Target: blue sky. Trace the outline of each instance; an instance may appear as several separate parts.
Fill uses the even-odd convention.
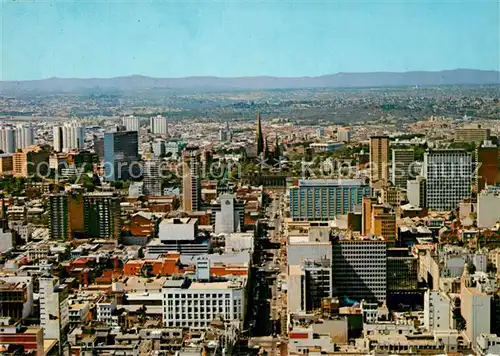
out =
[[[499,4],[496,0],[478,2],[444,1],[265,1],[138,1],[26,1],[1,0],[1,80],[23,80],[53,77],[110,77],[137,74],[160,77],[176,77],[201,75],[228,76],[272,75],[277,76],[310,76],[343,72],[434,70],[461,68],[500,69],[500,35]]]

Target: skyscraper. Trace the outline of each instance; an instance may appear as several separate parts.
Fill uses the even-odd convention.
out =
[[[68,193],[50,194],[49,201],[49,230],[51,239],[67,240],[71,239],[74,234],[84,235],[83,198],[81,195]]]
[[[499,164],[499,148],[490,141],[485,141],[480,147],[476,149],[476,174],[475,176],[476,180],[475,184],[476,192],[480,192],[484,189],[486,185],[496,185],[498,180]]]
[[[470,197],[473,170],[471,154],[463,150],[455,149],[441,149],[424,153],[424,176],[426,179],[426,195],[428,208],[440,211],[447,211],[455,209],[460,201]]]
[[[85,131],[85,127],[81,123],[75,122],[67,123],[60,126],[53,126],[53,147],[56,152],[68,152],[72,150],[82,150],[84,147]]]
[[[160,115],[155,116],[157,117],[151,117],[150,120],[150,127],[151,131],[153,134],[164,135],[168,134],[168,123],[167,118]]]
[[[387,183],[389,179],[389,136],[371,136],[370,139],[370,184],[373,186],[374,183],[379,182]]]
[[[143,184],[144,182],[143,188],[143,192],[147,195],[158,196],[162,195],[161,190],[160,161],[156,159],[152,159],[146,161],[144,165]]]
[[[405,188],[407,187],[407,181],[412,178],[413,172],[409,171],[412,169],[412,165],[415,160],[414,153],[414,149],[392,149],[392,182],[396,187]]]
[[[8,128],[4,128],[0,129],[0,150],[1,150],[5,153],[14,153],[16,150],[15,136],[15,132],[13,129],[6,127]]]
[[[261,118],[260,111],[257,115],[257,122],[256,137],[257,155],[264,153],[265,148],[264,139],[263,132],[262,134]]]
[[[34,134],[33,129],[31,125],[18,125],[16,128],[16,135],[15,139],[16,143],[16,149],[22,149],[33,145],[34,143]]]
[[[132,115],[130,115],[130,116],[122,118],[122,124],[126,129],[128,131],[134,131],[138,132],[140,128],[140,123],[139,118]]]
[[[201,166],[200,153],[198,147],[187,147],[183,152],[182,156],[183,160],[183,178],[182,182],[183,194],[183,210],[188,212],[192,211],[196,211],[200,208],[201,200],[201,191],[200,182]]]
[[[121,232],[120,207],[120,198],[108,192],[96,192],[85,194],[83,199],[84,209],[84,222],[85,232],[88,237],[108,238],[118,240]]]
[[[104,152],[105,178],[110,181],[127,180],[131,178],[135,175],[139,176],[139,167],[137,164],[139,160],[138,149],[138,131],[117,131],[117,132],[104,133]]]

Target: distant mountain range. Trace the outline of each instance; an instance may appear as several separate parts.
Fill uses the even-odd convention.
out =
[[[136,75],[104,79],[96,78],[81,79],[65,78],[50,78],[41,80],[23,81],[0,81],[0,94],[10,94],[36,92],[56,93],[90,91],[94,90],[139,91],[157,89],[186,90],[191,91],[222,90],[252,90],[320,88],[379,87],[456,85],[500,84],[500,72],[488,70],[456,69],[454,70],[432,71],[392,72],[349,73],[340,73],[315,77],[277,77],[265,76],[228,78],[222,77],[212,77],[158,78]]]

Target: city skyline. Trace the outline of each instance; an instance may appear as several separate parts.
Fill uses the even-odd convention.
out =
[[[325,3],[321,2],[310,4],[300,2],[266,3],[247,2],[239,3],[216,3],[200,2],[183,4],[176,2],[129,3],[126,7],[114,2],[73,3],[61,2],[38,2],[22,3],[3,0],[2,27],[17,29],[2,36],[1,80],[33,80],[53,77],[68,78],[107,78],[131,75],[142,75],[156,77],[217,76],[222,77],[263,76],[314,76],[345,72],[400,72],[424,70],[434,71],[461,68],[499,70],[499,20],[498,3],[489,1],[479,3],[419,2],[404,4],[387,2]]]

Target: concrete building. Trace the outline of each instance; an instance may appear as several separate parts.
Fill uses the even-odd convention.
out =
[[[49,168],[49,160],[50,152],[39,146],[29,146],[31,147],[26,147],[19,151],[13,154],[13,171],[15,177],[22,177],[26,178],[33,175],[47,176]]]
[[[159,225],[159,229],[158,236],[162,242],[165,241],[174,241],[195,240],[198,234],[198,220],[193,218],[175,218],[171,219],[163,219]]]
[[[15,322],[10,318],[0,318],[0,340],[2,347],[8,350],[11,347],[18,350],[15,354],[33,354],[37,356],[41,356],[46,355],[45,348],[44,332],[41,327],[33,327],[23,328],[20,321]],[[49,346],[51,341],[46,341]]]
[[[0,150],[7,154],[16,152],[15,130],[11,128],[7,127],[3,128],[0,128]]]
[[[25,125],[20,124],[22,125],[17,125],[16,129],[15,130],[15,136],[16,148],[17,150],[21,150],[31,146],[34,145],[34,132],[33,128],[31,124]]]
[[[311,180],[300,180],[298,186],[293,186],[289,188],[290,202],[290,215],[292,219],[305,221],[310,220],[333,220],[336,215],[343,215],[353,211],[361,206],[363,197],[371,195],[372,189],[361,180],[351,179],[340,180],[318,179]]]
[[[423,177],[418,176],[415,180],[411,180],[407,181],[407,197],[410,204],[418,208],[427,208],[427,201],[426,192],[427,194],[426,179]]]
[[[197,147],[185,148],[182,155],[183,163],[183,167],[182,190],[183,188],[182,206],[183,210],[187,212],[196,211],[200,209],[201,205],[201,188],[200,184],[201,176],[201,168],[200,153]]]
[[[403,188],[407,188],[407,181],[414,178],[413,165],[415,161],[414,149],[392,149],[392,171],[391,173],[392,177],[391,181],[396,187]]]
[[[492,187],[487,188],[489,189],[484,190],[478,194],[477,199],[477,224],[478,228],[490,228],[494,227],[497,222],[500,222],[500,188]]]
[[[53,147],[55,152],[68,152],[74,150],[84,150],[85,131],[85,127],[82,123],[76,122],[66,123],[60,126],[53,126]]]
[[[361,239],[337,239],[333,241],[333,252],[332,256],[333,272],[333,285],[334,295],[341,297],[347,297],[359,302],[363,299],[381,302],[386,301],[387,285],[387,264],[386,241],[376,238],[365,238]]]
[[[329,142],[321,143],[312,143],[308,146],[315,152],[332,152],[337,150],[344,146],[344,142],[330,141]]]
[[[462,200],[470,197],[471,193],[472,174],[473,174],[471,154],[463,150],[453,149],[427,151],[424,155],[424,176],[426,179],[426,190],[427,204],[429,209],[441,211],[447,211],[454,210]]]
[[[361,233],[365,236],[371,234],[389,240],[394,241],[397,236],[396,214],[390,205],[377,204],[375,198],[365,197],[364,196],[362,204],[362,229]]]
[[[491,129],[483,128],[482,129],[481,125],[468,125],[463,127],[455,129],[455,138],[454,136],[456,142],[473,142],[480,143],[486,140],[490,140]]]
[[[114,239],[119,240],[121,232],[120,207],[120,198],[112,193],[104,192],[95,192],[93,193],[88,193],[83,195],[84,221],[85,233],[87,237],[92,237]]]
[[[341,142],[350,142],[351,138],[351,129],[347,127],[342,127],[337,129],[337,140]]]
[[[61,193],[57,194],[51,194],[49,197],[49,226],[50,236],[52,239],[65,240],[71,240],[74,235],[77,237],[83,235],[85,231],[84,218],[84,201],[81,195],[69,193]]]
[[[246,279],[221,282],[191,282],[188,280],[167,280],[164,284],[162,289],[163,301],[163,323],[165,327],[188,327],[193,329],[203,330],[208,329],[212,321],[217,320],[222,320],[231,324],[236,324],[241,326],[245,317],[246,299],[245,291],[246,283]]]
[[[126,129],[126,131],[133,131],[138,132],[140,129],[140,121],[139,117],[135,117],[132,115],[130,115],[130,116],[122,118],[122,124]]]
[[[6,317],[11,318],[16,321],[29,317],[33,311],[33,282],[32,277],[6,276],[0,278],[0,318],[4,318]]]
[[[424,325],[427,330],[432,331],[445,331],[453,328],[453,317],[452,310],[453,304],[448,295],[440,291],[436,291],[428,289],[424,295]]]
[[[370,139],[370,184],[372,185],[377,182],[383,182],[387,183],[389,180],[389,136],[371,136]]]
[[[128,180],[132,178],[138,178],[140,175],[140,168],[138,164],[139,159],[138,148],[138,131],[118,131],[116,132],[109,132],[104,134],[104,154],[105,178],[110,181]]]
[[[168,133],[168,121],[166,117],[159,115],[155,116],[157,117],[151,117],[150,120],[150,129],[153,134],[158,135],[167,135]]]
[[[66,285],[60,284],[58,278],[52,277],[40,277],[39,282],[40,321],[40,324],[43,329],[45,339],[54,339],[58,341],[61,348],[61,341],[66,335],[69,322],[68,288]]]
[[[500,355],[500,336],[493,334],[480,334],[476,340],[476,349],[477,353],[481,356],[494,355]]]
[[[245,213],[244,202],[236,199],[236,195],[232,194],[220,194],[216,203],[211,205],[212,209],[212,213],[214,216],[215,234],[225,233],[234,233],[242,230],[244,226],[244,215]]]

